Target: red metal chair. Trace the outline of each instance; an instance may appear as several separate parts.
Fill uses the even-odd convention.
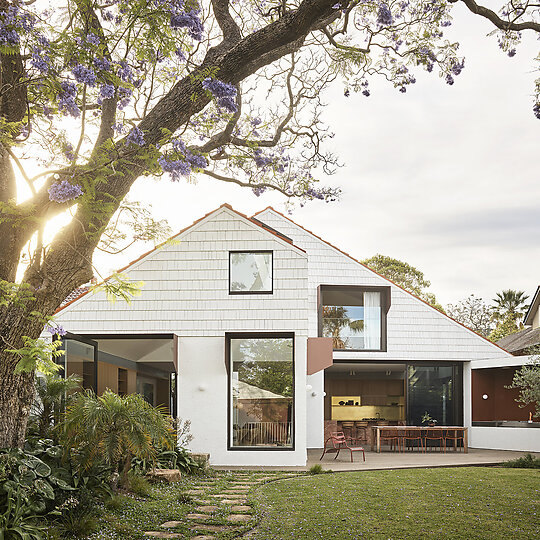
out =
[[[365,452],[363,447],[359,446],[354,446],[352,445],[355,439],[350,438],[346,438],[343,432],[334,432],[336,433],[331,433],[331,435],[325,442],[322,455],[320,459],[321,461],[325,454],[332,453],[336,454],[334,458],[335,460],[337,458],[341,450],[350,450],[351,462],[353,462],[353,452],[357,451],[361,451],[363,455],[363,460],[365,463]],[[331,446],[327,446],[329,441],[331,441]],[[349,441],[351,444],[350,446]]]

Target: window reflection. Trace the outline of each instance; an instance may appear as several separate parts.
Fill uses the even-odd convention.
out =
[[[323,291],[322,324],[322,336],[333,338],[333,349],[355,349],[380,350],[382,346],[381,335],[381,292],[360,291],[355,288],[350,291]]]
[[[230,338],[231,383],[231,442],[233,447],[292,447],[293,390],[293,338]]]
[[[272,292],[272,252],[232,252],[230,255],[230,292],[245,293],[268,292]]]

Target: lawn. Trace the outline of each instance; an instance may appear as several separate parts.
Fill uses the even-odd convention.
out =
[[[540,470],[483,468],[441,468],[324,474],[286,479],[267,484],[257,491],[256,498],[263,521],[249,537],[257,540],[334,538],[343,539],[456,539],[540,539]]]

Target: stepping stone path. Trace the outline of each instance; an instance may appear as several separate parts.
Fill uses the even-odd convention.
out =
[[[160,527],[165,530],[188,525],[194,536],[185,532],[163,531],[150,531],[143,533],[148,537],[169,539],[182,538],[193,540],[218,540],[224,533],[228,539],[233,532],[235,537],[244,534],[254,518],[247,498],[251,490],[269,481],[294,476],[294,474],[277,473],[271,476],[267,475],[255,476],[242,473],[227,473],[219,476],[214,480],[202,480],[183,492],[183,494],[196,496],[193,501],[192,511],[184,516],[183,521],[175,520],[164,522]],[[215,533],[213,534],[196,534],[198,533]]]

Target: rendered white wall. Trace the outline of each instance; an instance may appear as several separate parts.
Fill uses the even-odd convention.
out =
[[[489,449],[510,450],[530,452],[540,452],[540,428],[521,428],[517,427],[513,428],[497,427],[472,427],[469,431],[469,446],[473,448]]]
[[[322,448],[324,443],[324,419],[324,403],[324,372],[322,371],[311,375],[307,376],[307,385],[311,385],[312,389],[306,392],[307,420],[307,448]],[[315,396],[311,395],[315,392]]]
[[[210,453],[210,465],[231,466],[302,466],[306,465],[306,362],[307,340],[306,336],[296,336],[295,344],[295,450],[258,451],[254,450],[227,450],[228,417],[227,388],[228,381],[225,366],[225,336],[221,337],[180,337],[178,358],[179,372],[178,403],[178,416],[185,420],[191,420],[191,432],[194,438],[189,446],[192,451]]]
[[[471,362],[467,362],[463,364],[463,425],[466,427],[471,427],[472,423],[472,377]]]

